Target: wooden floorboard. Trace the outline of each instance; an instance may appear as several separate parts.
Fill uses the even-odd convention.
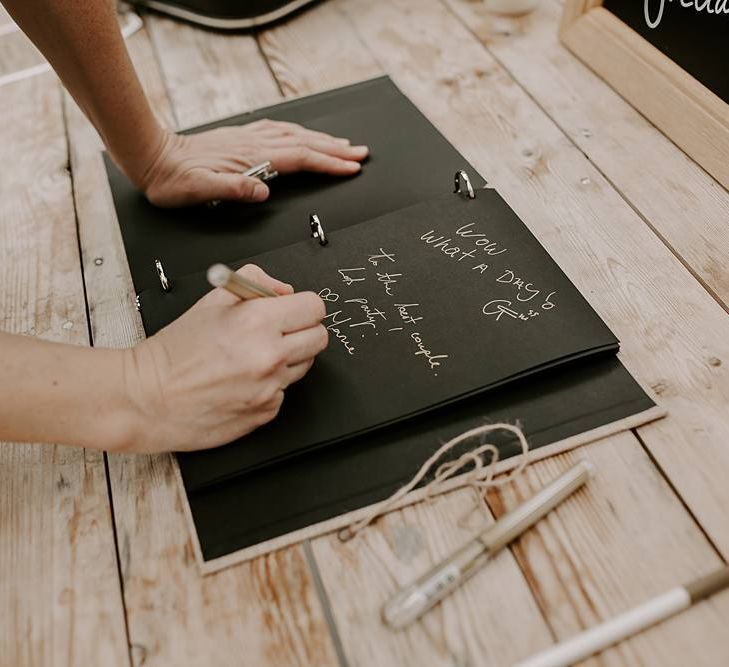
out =
[[[63,664],[128,666],[129,660],[103,454],[80,449],[48,445],[1,443],[0,448],[0,664],[16,667]],[[88,325],[79,255],[60,88],[54,76],[47,74],[3,87],[0,93],[0,144],[7,159],[0,177],[0,330],[75,345],[88,345]]]

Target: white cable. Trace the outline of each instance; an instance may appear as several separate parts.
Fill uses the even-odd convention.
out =
[[[51,66],[47,63],[40,64],[1,76],[0,77],[0,87],[7,85],[48,72],[52,70]],[[136,13],[130,12],[123,16],[123,24],[121,28],[121,32],[125,40],[129,38],[143,27],[143,23],[140,17]],[[14,33],[20,30],[16,24],[10,23],[0,27],[0,36]]]

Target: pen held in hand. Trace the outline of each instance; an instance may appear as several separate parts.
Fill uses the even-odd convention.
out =
[[[256,283],[242,276],[223,264],[214,264],[207,270],[207,278],[209,283],[214,287],[219,287],[225,289],[236,296],[243,300],[265,297],[275,297],[278,295],[271,290]]]

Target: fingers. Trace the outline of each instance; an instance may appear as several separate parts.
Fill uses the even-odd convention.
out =
[[[324,303],[317,294],[310,292],[303,292],[282,296],[275,299],[258,299],[243,303],[241,309],[241,314],[246,317],[258,311],[263,318],[269,321],[278,322],[278,327],[282,334],[286,334],[304,330],[319,325],[326,314]]]
[[[293,293],[293,287],[289,284],[276,279],[270,276],[258,266],[252,264],[248,264],[237,270],[237,273],[254,282],[273,291],[280,296],[285,296]],[[224,289],[218,288],[213,290],[203,297],[198,303],[203,306],[233,306],[242,303],[240,298]]]
[[[200,194],[199,198],[186,203],[200,203],[212,200],[229,200],[242,201],[254,203],[266,200],[270,194],[267,185],[256,178],[249,177],[239,173],[228,173],[205,170],[201,170],[195,174],[196,179],[195,188]]]
[[[252,264],[247,264],[238,270],[237,273],[261,286],[269,289],[282,296],[292,294],[294,290],[290,284],[281,281],[268,275],[264,270],[257,266]]]
[[[296,332],[288,334],[283,337],[283,343],[285,350],[285,357],[289,366],[295,365],[308,360],[312,359],[326,348],[328,343],[328,332],[324,326],[320,325]]]
[[[357,173],[361,168],[359,163],[369,155],[369,149],[365,146],[352,146],[348,139],[336,137],[322,132],[314,131],[292,123],[286,123],[264,120],[247,126],[256,131],[257,135],[265,139],[267,158],[280,173],[290,173],[300,171],[308,171],[345,176]]]
[[[283,137],[272,141],[271,144],[274,148],[279,148],[291,150],[302,147],[311,149],[312,151],[343,159],[343,160],[360,162],[368,156],[369,150],[367,146],[353,146],[341,143],[330,137],[323,137],[325,138],[304,136],[295,138],[295,143],[290,137]]]
[[[297,364],[287,367],[282,371],[281,378],[281,384],[285,387],[287,387],[302,379],[309,371],[313,365],[315,359],[308,359]]]
[[[361,169],[361,163],[356,160],[345,159],[317,151],[307,146],[298,145],[286,148],[273,148],[268,151],[269,158],[274,168],[282,174],[287,174],[304,171],[327,174],[337,176],[346,176],[358,173]]]
[[[295,123],[280,121],[273,121],[268,119],[264,119],[245,126],[255,130],[258,135],[275,138],[281,137],[304,136],[326,140],[332,140],[341,144],[351,144],[350,139],[342,137],[336,137],[327,133],[310,129]]]

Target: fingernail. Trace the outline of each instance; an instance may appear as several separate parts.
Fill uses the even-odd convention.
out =
[[[361,170],[362,166],[360,162],[352,161],[347,161],[347,165],[354,171],[358,171]]]
[[[369,150],[368,146],[364,145],[357,145],[359,146],[354,146],[353,145],[352,150],[358,154],[362,155],[366,155],[369,151]]]
[[[252,195],[252,200],[255,202],[261,202],[267,199],[269,192],[268,188],[264,183],[260,183],[255,185]]]

